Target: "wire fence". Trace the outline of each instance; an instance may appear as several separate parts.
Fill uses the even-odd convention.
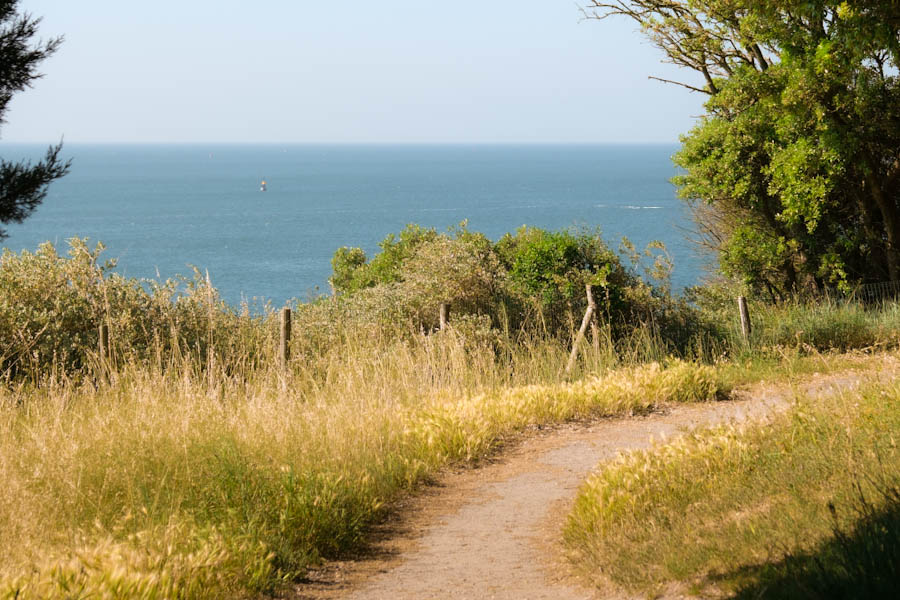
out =
[[[841,290],[834,287],[826,287],[812,296],[820,300],[827,300],[839,303],[857,303],[865,305],[873,305],[900,300],[900,281],[887,281],[857,285],[849,290]]]
[[[887,281],[860,285],[849,294],[850,300],[855,300],[864,304],[871,304],[900,299],[900,281]]]

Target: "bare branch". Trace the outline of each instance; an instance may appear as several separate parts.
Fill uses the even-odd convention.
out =
[[[677,85],[688,89],[695,92],[703,93],[709,95],[715,93],[707,89],[700,88],[681,82],[666,79],[653,76],[648,76],[648,79],[659,81],[665,83]]]

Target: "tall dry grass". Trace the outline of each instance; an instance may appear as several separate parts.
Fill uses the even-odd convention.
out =
[[[699,431],[645,451],[628,454],[603,467],[582,485],[564,532],[574,564],[595,584],[603,588],[612,584],[652,596],[674,583],[716,597],[738,592],[744,597],[802,598],[883,597],[884,590],[896,590],[897,580],[885,576],[896,571],[898,526],[896,492],[900,485],[900,452],[896,443],[900,425],[900,388],[895,383],[866,385],[863,389],[818,398],[798,396],[795,407],[769,422],[739,426],[727,425]],[[863,590],[881,590],[869,597]]]
[[[83,597],[164,598],[232,597],[273,590],[317,561],[356,547],[387,505],[450,463],[474,462],[529,425],[643,411],[661,403],[711,399],[721,388],[720,368],[682,362],[674,356],[718,363],[726,356],[772,356],[710,328],[682,331],[677,344],[668,332],[694,320],[639,323],[625,333],[604,326],[570,377],[563,373],[570,337],[550,336],[539,328],[514,330],[483,315],[454,314],[451,330],[430,334],[397,305],[396,289],[388,286],[354,295],[295,305],[291,360],[284,372],[277,367],[277,317],[271,307],[233,308],[221,302],[209,280],[199,275],[183,284],[134,282],[110,274],[97,265],[98,251],[75,242],[67,259],[48,246],[33,255],[4,253],[0,271],[0,482],[0,598]],[[836,320],[891,340],[900,329],[900,316],[837,312]],[[114,341],[109,365],[97,355],[97,324],[108,323]]]
[[[509,436],[532,424],[557,422],[594,415],[641,411],[660,403],[710,399],[718,389],[713,368],[678,362],[631,367],[570,382],[561,381],[558,368],[566,354],[546,343],[526,344],[500,361],[495,346],[467,344],[464,337],[452,331],[380,346],[351,340],[305,365],[298,360],[288,372],[266,367],[235,375],[192,356],[160,356],[152,363],[123,361],[106,377],[45,377],[38,386],[25,381],[0,390],[0,555],[0,598],[81,597],[171,598],[228,597],[276,589],[280,582],[298,577],[308,565],[356,547],[385,506],[450,463],[478,461]]]

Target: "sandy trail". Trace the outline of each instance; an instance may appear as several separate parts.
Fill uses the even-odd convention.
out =
[[[450,473],[399,508],[396,515],[378,529],[371,552],[357,559],[333,563],[311,573],[309,580],[297,588],[293,597],[303,599],[346,598],[355,600],[455,598],[583,600],[597,597],[594,591],[579,587],[562,558],[559,532],[580,484],[597,464],[627,450],[648,447],[653,439],[670,438],[698,426],[766,417],[789,406],[793,395],[785,388],[757,386],[729,401],[675,406],[647,416],[605,420],[536,431],[511,448],[500,453],[481,468]],[[817,376],[804,383],[805,392],[822,393],[858,385],[861,375]]]

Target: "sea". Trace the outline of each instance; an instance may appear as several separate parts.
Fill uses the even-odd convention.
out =
[[[66,143],[62,153],[73,161],[70,174],[52,184],[46,199],[24,223],[5,225],[8,237],[0,245],[13,251],[33,250],[48,240],[63,254],[69,238],[80,237],[106,245],[105,257],[117,259],[117,272],[135,278],[167,278],[193,274],[193,266],[208,274],[226,302],[281,305],[292,299],[306,300],[329,292],[330,258],[340,246],[362,247],[370,258],[383,238],[411,223],[444,231],[463,222],[494,240],[525,225],[552,230],[571,228],[599,229],[614,250],[625,235],[640,249],[653,240],[663,241],[674,262],[671,287],[677,291],[699,282],[711,260],[691,242],[692,220],[669,180],[677,173],[670,159],[676,145],[91,145]],[[47,146],[2,143],[0,154],[6,160],[41,157]]]

